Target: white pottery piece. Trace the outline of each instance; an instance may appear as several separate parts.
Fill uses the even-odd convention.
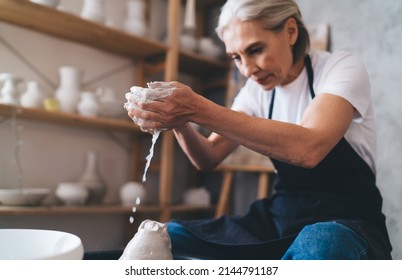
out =
[[[126,18],[124,22],[124,29],[129,33],[140,36],[146,36],[147,32],[147,25],[145,21],[145,14],[146,6],[144,1],[142,0],[128,0],[126,4],[127,6],[127,14]]]
[[[198,47],[198,43],[196,38],[192,34],[184,33],[180,35],[180,45],[181,49],[192,51],[196,51]]]
[[[187,0],[185,8],[184,21],[182,33],[180,37],[180,48],[192,51],[196,51],[197,49],[197,44],[198,44],[196,36],[196,11],[195,0]]]
[[[208,37],[202,37],[201,39],[200,37],[198,44],[198,48],[199,52],[205,55],[216,59],[221,58],[223,54],[223,50],[216,44],[214,42],[212,38]]]
[[[137,232],[127,245],[124,250],[120,260],[172,260],[173,258],[171,250],[171,241],[167,231],[167,228],[165,224],[150,220],[145,220],[140,225]]]
[[[130,182],[125,183],[121,188],[119,193],[121,202],[125,206],[134,206],[144,201],[145,197],[146,194],[145,189],[141,183],[137,182],[130,181]]]
[[[45,199],[49,192],[49,189],[43,188],[27,188],[19,189],[13,188],[15,189],[0,189],[0,204],[10,206],[34,206],[38,205]]]
[[[18,88],[18,83],[22,82],[22,78],[14,74],[10,73],[4,73],[0,74],[0,81],[2,81],[3,85],[0,92],[0,103],[12,105],[19,105],[20,92]]]
[[[81,183],[88,189],[89,193],[88,204],[97,204],[102,203],[103,198],[106,193],[107,188],[104,180],[100,174],[98,168],[98,157],[97,153],[93,151],[89,151],[87,154],[86,165],[84,170],[80,178],[79,182]]]
[[[100,110],[99,115],[103,117],[114,118],[118,118],[122,117],[126,114],[121,101],[117,99],[114,88],[108,87],[101,87],[103,88],[98,88],[96,94],[97,92],[98,99],[100,106]]]
[[[196,28],[196,4],[195,0],[187,0],[186,2],[184,20],[184,29],[195,30]]]
[[[97,100],[95,95],[91,92],[84,92],[81,94],[81,98],[77,106],[77,110],[80,115],[95,117],[99,115],[100,109],[100,105]]]
[[[60,1],[61,0],[32,0],[30,1],[38,4],[45,5],[50,7],[55,8],[59,5]]]
[[[55,191],[55,193],[56,197],[66,205],[84,205],[86,202],[89,195],[89,192],[82,183],[74,182],[60,182],[57,187]]]
[[[209,206],[211,198],[210,199],[210,194],[206,188],[204,187],[200,187],[202,188],[195,188],[187,190],[184,195],[183,200],[185,204],[190,205],[205,206]]]
[[[100,23],[104,23],[105,21],[105,0],[84,0],[83,5],[81,12],[81,17],[88,20],[93,21]]]
[[[81,71],[75,67],[69,66],[63,66],[59,68],[59,73],[60,79],[59,86],[55,93],[55,97],[59,102],[59,106],[61,111],[67,113],[75,113],[77,105],[80,99],[80,95],[81,91],[80,92],[81,82]]]
[[[21,106],[31,108],[39,108],[37,109],[43,108],[43,104],[45,97],[39,85],[36,81],[28,81],[26,91],[21,95],[20,102]]]

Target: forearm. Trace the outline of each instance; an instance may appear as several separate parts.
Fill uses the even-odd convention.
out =
[[[297,165],[309,165],[310,157],[317,157],[312,152],[319,152],[319,148],[316,144],[314,131],[298,125],[280,122],[254,117],[228,109],[208,101],[204,101],[200,106],[200,114],[195,115],[193,121],[206,128],[219,134],[224,137],[264,155]]]
[[[182,149],[196,168],[200,170],[207,170],[213,168],[220,163],[229,152],[220,152],[217,148],[219,145],[213,140],[218,138],[213,136],[206,138],[194,129],[191,124],[187,123],[183,125],[172,130],[173,131],[178,142]]]

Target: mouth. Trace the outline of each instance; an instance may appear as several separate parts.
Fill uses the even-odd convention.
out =
[[[261,85],[266,85],[268,83],[272,83],[275,78],[276,77],[272,74],[268,74],[260,78],[255,79],[256,82]]]

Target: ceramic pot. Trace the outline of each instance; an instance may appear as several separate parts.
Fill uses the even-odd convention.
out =
[[[197,40],[194,35],[184,33],[180,35],[180,45],[181,49],[193,51],[196,51],[198,47]]]
[[[93,92],[84,92],[81,94],[81,98],[77,106],[77,110],[81,116],[82,115],[87,116],[94,117],[98,116],[100,111],[100,106]]]
[[[56,197],[66,205],[84,205],[89,195],[89,191],[88,190],[82,183],[72,182],[61,182],[56,189],[55,194]]]
[[[83,5],[81,12],[81,17],[88,20],[94,21],[100,23],[104,23],[105,21],[105,0],[84,0]]]
[[[173,258],[171,250],[171,241],[167,231],[167,228],[165,224],[150,220],[145,220],[140,225],[137,232],[127,245],[123,252],[122,257],[121,255],[120,260],[172,260]]]
[[[122,102],[116,98],[115,90],[112,88],[108,87],[104,87],[102,88],[98,88],[96,93],[98,98],[98,101],[100,105],[100,110],[99,115],[103,117],[112,118],[119,118],[124,116],[125,115],[125,111],[122,105]]]
[[[10,73],[3,73],[1,74],[0,75],[0,81],[4,82],[2,89],[1,87],[0,96],[0,103],[12,105],[19,105],[19,102],[20,92],[18,88],[18,83],[22,82],[22,78]]]
[[[144,201],[145,197],[146,194],[145,189],[141,183],[137,182],[126,182],[121,188],[119,193],[120,195],[120,199],[123,205],[126,206],[133,206],[138,205],[142,202]]]
[[[80,99],[81,75],[81,71],[75,67],[67,66],[63,66],[59,68],[59,86],[55,93],[55,97],[59,102],[59,106],[61,111],[67,113],[75,113],[77,105]]]
[[[87,155],[85,168],[80,178],[79,182],[83,184],[87,188],[89,192],[88,203],[91,204],[97,204],[102,203],[104,197],[106,193],[107,189],[105,182],[100,173],[98,169],[98,157],[97,153],[93,151],[88,151]]]
[[[38,84],[36,81],[30,81],[28,82],[27,83],[27,88],[25,92],[21,95],[20,102],[21,106],[31,108],[39,108],[37,109],[43,108],[43,104],[45,97]]]
[[[206,188],[202,187],[200,188],[195,188],[187,190],[184,195],[183,200],[185,204],[189,205],[208,206],[210,205],[210,194]]]
[[[32,0],[30,1],[38,4],[44,5],[55,8],[59,5],[60,1],[61,0]]]
[[[140,36],[146,36],[147,32],[147,26],[145,20],[145,14],[146,6],[144,1],[142,0],[128,0],[126,6],[127,4],[127,14],[126,18],[124,22],[124,29],[129,33]]]
[[[200,37],[198,44],[198,48],[199,52],[205,55],[216,59],[221,58],[223,54],[223,50],[216,44],[214,42],[212,38],[208,37],[202,37],[201,39]]]

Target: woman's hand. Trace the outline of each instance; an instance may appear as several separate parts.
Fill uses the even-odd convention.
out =
[[[143,131],[153,133],[154,130],[161,130],[172,129],[191,121],[193,116],[197,113],[198,95],[189,87],[178,82],[171,82],[176,88],[172,94],[164,98],[155,100],[150,102],[139,102],[134,104],[133,108],[128,111],[128,115],[138,124]]]

